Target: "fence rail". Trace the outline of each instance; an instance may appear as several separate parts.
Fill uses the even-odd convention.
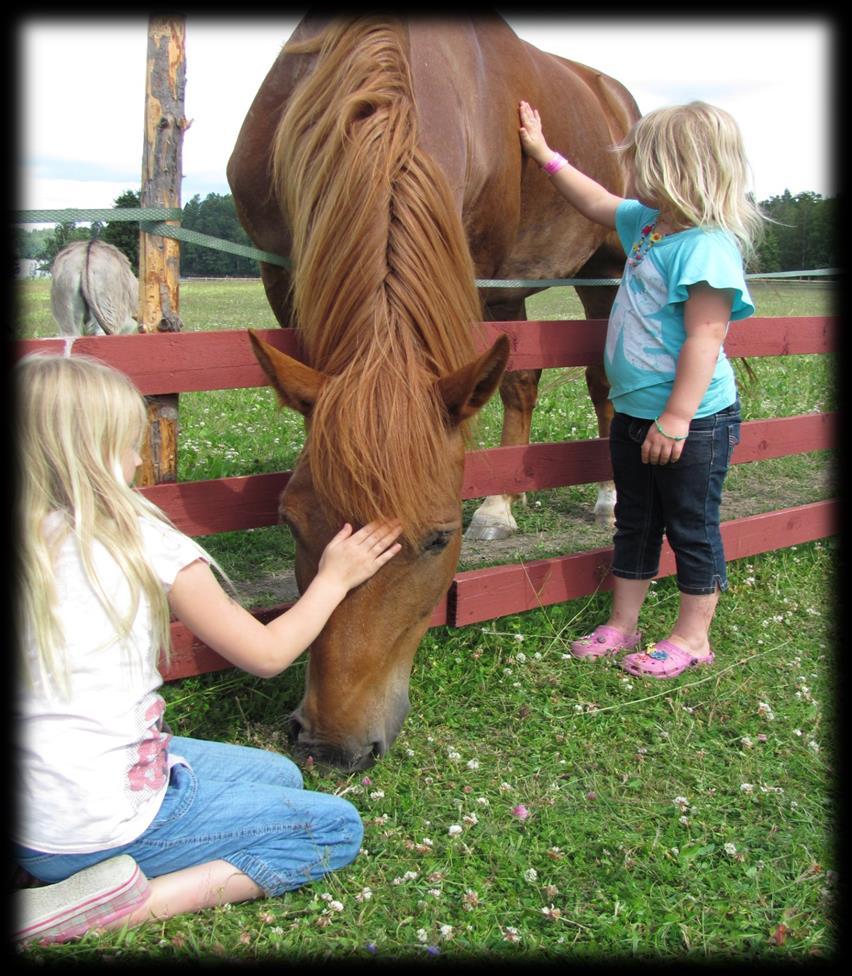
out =
[[[15,357],[36,351],[72,351],[96,356],[128,374],[145,395],[266,386],[265,376],[254,358],[245,329],[222,332],[187,333],[21,340],[15,344]],[[430,625],[462,626],[582,596],[611,585],[608,573],[612,550],[605,548],[562,557],[457,573],[433,614]],[[473,451],[466,456],[462,494],[465,499],[506,492],[516,493],[605,480],[611,476],[606,440],[595,439]],[[140,489],[190,535],[205,535],[278,524],[278,499],[291,473],[285,472],[156,485]],[[500,332],[508,334],[512,346],[508,369],[583,366],[601,361],[607,324],[602,320],[483,323],[483,342],[489,342]],[[837,530],[839,502],[833,499],[724,523],[722,530],[728,558],[736,559],[833,535]],[[729,357],[750,357],[827,353],[837,350],[837,317],[751,318],[747,328],[733,328],[725,344]],[[831,448],[837,444],[838,414],[826,413],[745,422],[732,462],[737,464]],[[167,680],[232,667],[178,623],[172,624],[173,660],[164,674]],[[284,352],[302,359],[295,331],[283,329],[259,330],[261,336]],[[674,572],[673,554],[665,544],[660,576]],[[283,605],[252,612],[263,621],[282,611]]]

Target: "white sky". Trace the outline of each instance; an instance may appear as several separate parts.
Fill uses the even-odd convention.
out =
[[[699,98],[729,110],[741,125],[754,177],[753,188],[759,200],[785,192],[813,191],[828,197],[837,192],[832,139],[835,24],[825,17],[677,18],[631,20],[618,15],[602,19],[507,14],[503,15],[518,35],[542,49],[593,66],[618,79],[632,92],[642,111]],[[143,17],[62,19],[54,16],[24,18],[17,24],[19,121],[16,206],[20,209],[111,207],[119,193],[140,186],[148,20]],[[246,112],[262,80],[301,15],[289,13],[278,20],[186,17],[186,115],[193,123],[184,135],[182,203],[196,194],[230,193],[224,170]]]

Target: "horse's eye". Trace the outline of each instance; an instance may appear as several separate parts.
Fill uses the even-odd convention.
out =
[[[428,535],[424,540],[421,551],[425,554],[441,552],[447,546],[452,536],[452,531],[440,530],[436,530]]]

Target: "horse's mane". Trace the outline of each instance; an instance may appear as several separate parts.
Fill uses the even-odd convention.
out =
[[[362,19],[333,23],[315,38],[286,46],[290,53],[317,53],[315,67],[297,87],[278,125],[273,151],[274,185],[292,231],[293,309],[308,363],[329,376],[312,413],[306,450],[316,490],[333,511],[364,522],[379,516],[400,518],[410,542],[423,530],[423,503],[437,485],[446,484],[452,459],[447,456],[444,411],[434,381],[468,362],[476,355],[472,330],[481,317],[470,253],[445,177],[433,159],[419,149],[411,80],[400,25]]]

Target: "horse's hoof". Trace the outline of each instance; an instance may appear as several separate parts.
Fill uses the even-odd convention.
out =
[[[505,523],[489,522],[478,522],[474,519],[464,534],[465,541],[494,541],[509,538],[515,534],[518,529],[509,526]]]

